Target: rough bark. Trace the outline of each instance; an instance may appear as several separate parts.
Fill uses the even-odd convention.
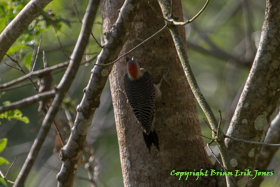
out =
[[[279,147],[267,146],[262,146],[261,150],[258,156],[255,164],[255,168],[261,171],[267,170],[268,167],[275,154],[279,149]],[[270,125],[270,127],[268,131],[265,139],[264,142],[267,143],[275,144],[279,144],[280,140],[280,135],[279,137],[280,131],[280,113],[278,113],[278,114],[273,120]],[[264,179],[265,178],[261,176],[251,181],[252,182],[252,186],[259,186]]]
[[[92,69],[90,78],[87,86],[84,90],[84,95],[82,100],[77,107],[77,113],[74,124],[73,128],[71,130],[71,134],[66,145],[62,148],[60,156],[63,163],[60,171],[57,176],[58,186],[66,187],[71,186],[77,169],[79,154],[83,150],[85,143],[87,133],[92,121],[93,116],[97,107],[99,107],[101,94],[107,81],[108,77],[113,65],[106,64],[116,59],[123,45],[127,39],[128,35],[122,33],[128,33],[130,29],[135,16],[139,8],[140,0],[126,0],[122,7],[117,20],[111,30],[105,33],[106,39],[104,44],[102,50],[98,56],[96,63],[97,65]],[[92,5],[89,7],[97,7],[97,5]]]
[[[264,139],[270,123],[270,118],[277,106],[280,95],[279,89],[280,85],[280,74],[279,70],[280,66],[280,39],[279,35],[280,31],[280,2],[277,0],[266,0],[267,6],[265,14],[265,19],[263,24],[261,38],[258,50],[251,70],[245,85],[229,128],[227,134],[233,137],[248,140],[262,142]],[[226,144],[228,148],[231,164],[233,168],[242,170],[247,169],[254,169],[255,162],[261,147],[260,145],[250,144],[242,142],[226,139]],[[240,187],[247,185],[249,180],[253,178],[252,176],[240,176],[235,179]]]
[[[204,149],[203,143],[201,137],[197,134],[201,134],[194,97],[187,82],[178,58],[170,35],[167,29],[131,53],[128,57],[134,56],[140,62],[140,66],[148,70],[152,75],[156,84],[159,80],[164,69],[169,68],[170,70],[166,78],[170,85],[165,82],[162,83],[162,98],[157,107],[156,114],[155,128],[159,138],[160,150],[159,152],[153,144],[150,154],[145,144],[140,125],[137,121],[130,108],[125,95],[122,91],[124,90],[124,75],[126,72],[126,62],[125,57],[114,65],[110,78],[110,82],[119,144],[123,176],[125,186],[215,186],[215,177],[208,178],[200,177],[197,181],[195,177],[189,177],[186,181],[184,176],[180,181],[178,176],[170,176],[171,170],[180,171],[198,171],[202,168],[207,169],[211,168],[211,163]],[[148,5],[146,0],[140,5],[140,11],[134,20],[134,24],[129,37],[120,54],[121,55],[128,51],[132,48],[164,26],[164,21],[155,14]],[[104,0],[101,7],[107,11],[103,11],[104,32],[108,31],[117,17],[117,11],[122,4],[121,0],[116,1]],[[174,12],[182,21],[182,10],[180,1],[174,1]],[[158,4],[153,0],[152,5],[160,12]],[[184,30],[182,26],[180,35],[184,36]]]

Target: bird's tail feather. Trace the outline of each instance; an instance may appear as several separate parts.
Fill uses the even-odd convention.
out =
[[[143,136],[147,147],[149,150],[150,153],[150,150],[153,143],[157,148],[159,151],[159,143],[157,134],[155,130],[151,132],[150,132],[148,136],[147,134],[143,132]]]

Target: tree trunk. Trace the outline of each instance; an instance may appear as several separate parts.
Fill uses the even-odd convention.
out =
[[[204,149],[203,141],[199,135],[201,132],[194,98],[186,79],[175,50],[173,42],[168,30],[166,29],[128,55],[129,59],[134,56],[138,61],[141,67],[146,69],[150,72],[154,79],[155,83],[158,83],[163,72],[163,70],[169,68],[170,70],[166,77],[167,82],[163,81],[161,89],[162,93],[161,101],[157,106],[155,114],[155,128],[158,135],[160,151],[153,145],[150,153],[144,142],[141,128],[130,108],[124,93],[124,76],[126,72],[126,61],[124,57],[114,65],[110,78],[110,82],[119,144],[124,186],[212,186],[216,186],[216,179],[213,177],[198,177],[189,177],[183,176],[180,181],[178,176],[171,176],[171,171],[198,171],[201,169],[210,169],[212,165]],[[129,38],[125,44],[120,54],[122,55],[147,38],[164,26],[164,20],[156,15],[148,5],[147,1],[142,1],[140,10],[134,21],[134,24],[129,34]],[[124,2],[121,0],[102,0],[101,7],[105,34],[112,26],[118,15],[118,10]],[[174,12],[181,22],[183,20],[181,2],[179,1],[174,1]],[[153,0],[152,6],[156,8],[157,12],[161,12],[157,2]],[[184,29],[182,26],[181,31],[182,38],[184,38]]]
[[[275,10],[280,10],[280,2],[277,0],[266,0],[266,6],[265,19],[263,24],[260,42],[256,56],[239,101],[236,109],[231,121],[227,134],[232,137],[252,141],[263,142],[270,124],[270,119],[278,104],[280,96],[279,88],[280,86],[280,76],[279,72],[280,64],[280,55],[279,51],[280,47],[280,41],[279,37],[280,29],[280,12]],[[255,174],[254,169],[263,170],[267,168],[255,168],[256,161],[261,147],[260,145],[246,143],[229,139],[227,138],[225,142],[229,152],[230,162],[234,170],[239,170],[243,171],[246,169],[253,170],[252,176],[246,176],[242,175],[235,178],[235,179],[240,187],[247,186],[259,186],[259,177],[252,179]]]

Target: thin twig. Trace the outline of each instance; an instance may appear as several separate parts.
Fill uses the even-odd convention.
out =
[[[82,23],[81,19],[79,18],[79,14],[78,10],[76,6],[76,2],[75,4],[74,0],[72,0],[73,9],[75,13],[78,20],[78,22]]]
[[[91,187],[96,187],[96,183],[95,181],[97,180],[96,176],[98,176],[98,170],[97,168],[98,166],[94,164],[97,163],[96,158],[95,154],[94,156],[94,151],[90,145],[89,147],[88,143],[86,146],[88,147],[89,151],[89,155],[85,153],[88,153],[88,152],[84,152],[85,157],[86,157],[87,162],[85,164],[85,169],[89,170],[88,171],[88,177],[90,181],[92,181]]]
[[[207,146],[210,151],[211,152],[213,156],[221,167],[225,170],[223,171],[228,171],[219,160],[213,151],[210,147],[210,143],[207,143]],[[230,178],[238,187],[238,185],[232,176],[230,176]]]
[[[156,14],[161,18],[167,22],[171,23],[173,22],[165,18],[160,14],[157,12],[155,8],[151,5],[149,1],[148,0],[148,4],[155,14]]]
[[[194,17],[184,22],[180,22],[174,21],[172,22],[174,25],[183,26],[192,22],[198,17],[199,17],[201,13],[205,10],[210,1],[211,0],[207,0],[206,2],[200,11],[194,16],[192,16]]]
[[[17,159],[17,158],[16,156],[12,163],[9,167],[5,175],[5,179],[6,178],[10,170],[13,166],[15,162]]]
[[[25,71],[24,71],[16,59],[14,59],[7,54],[6,54],[9,59],[13,61],[13,62],[17,64],[18,68],[14,67],[16,66],[11,66],[5,63],[6,65],[16,69],[17,70],[21,71],[24,75],[26,75]],[[37,92],[39,92],[37,87],[31,78],[32,77],[28,77],[29,80],[32,84],[34,88]]]
[[[171,19],[170,20],[168,16],[170,16],[170,19],[172,15],[173,7],[173,3],[171,0],[171,9],[169,14],[168,14],[167,18],[166,18],[159,14],[156,10],[149,2],[148,0],[148,4],[153,11],[160,17],[169,23],[173,24],[174,25],[180,26],[184,26],[194,21],[206,8],[210,1],[211,0],[207,0],[206,2],[200,11],[194,16],[190,19],[184,22],[178,22],[172,19]]]
[[[32,69],[29,71],[33,72],[36,64],[40,49],[42,40],[42,34],[40,34],[40,39],[38,47],[36,54],[35,59],[33,63]]]
[[[68,124],[71,130],[72,126],[73,128],[73,123],[72,118],[70,112],[67,108],[64,108],[64,112],[66,116],[68,123]]]
[[[45,51],[43,49],[43,57],[42,57],[44,69],[48,67],[47,62],[45,56]]]
[[[11,60],[15,63],[17,62],[16,59],[14,59],[9,55],[6,53],[5,53],[0,49],[1,52]]]
[[[79,22],[82,23],[82,21],[79,17],[79,13],[75,3],[72,1],[74,11]],[[91,35],[100,48],[103,48],[103,46],[99,43],[95,37],[94,36],[92,31],[91,34]]]
[[[152,35],[136,46],[124,54],[119,57],[115,60],[109,63],[105,64],[96,64],[94,65],[101,66],[106,66],[111,65],[115,63],[123,57],[127,55],[139,47],[152,38],[158,34],[162,31],[167,27],[167,24],[164,26],[159,30]]]
[[[222,115],[220,110],[219,109],[220,116],[219,123],[218,121],[217,134],[216,132],[217,136],[217,140],[220,141],[221,140],[220,137],[221,139],[220,134],[220,129],[222,121]]]
[[[194,134],[202,137],[203,137],[207,139],[212,140],[212,138],[210,138],[201,134]]]
[[[62,148],[65,144],[65,142],[62,136],[62,134],[59,128],[58,129],[58,125],[56,121],[57,120],[52,121],[55,123],[53,125],[57,133],[62,146]]]
[[[2,88],[7,88],[24,80],[28,79],[29,77],[38,76],[49,72],[63,68],[65,68],[69,65],[69,61],[65,61],[67,62],[60,63],[60,64],[49,67],[39,70],[31,72],[21,77],[4,84],[0,85],[0,89],[2,92]],[[81,63],[81,64],[85,64],[94,60],[98,56],[95,56],[90,59]]]
[[[211,142],[206,144],[206,147],[209,149],[213,156],[222,168],[226,171],[227,171],[227,170],[219,160],[213,151],[210,147],[211,143],[213,143],[213,141]]]
[[[28,80],[28,82],[20,84],[16,86],[11,86],[13,87],[8,86],[8,88],[1,89],[2,92],[7,91],[13,90],[14,89],[21,88],[21,87],[30,85],[31,84]],[[58,70],[52,74],[55,74],[60,73],[60,72],[64,71],[63,68],[67,67],[65,66],[60,66],[57,68],[52,70]],[[97,56],[95,56],[81,63],[80,65],[85,65],[90,62],[94,60]],[[45,72],[50,72],[49,69],[44,68],[46,69],[38,70],[41,72],[37,75],[39,76],[43,74],[45,74]],[[25,79],[18,80],[18,82],[17,83],[25,80],[26,78],[27,80],[27,76]],[[33,82],[37,82],[38,79],[37,78],[33,80]],[[37,76],[32,74],[31,76]],[[0,88],[2,88],[2,85],[0,85]],[[54,67],[52,66],[53,67],[48,67],[50,68]],[[69,62],[64,62],[67,63]],[[62,62],[61,64],[63,64]],[[16,84],[15,82],[14,84]]]
[[[7,66],[13,68],[19,71],[21,70],[15,66],[10,65],[6,63],[3,63]]]
[[[260,145],[271,146],[276,147],[280,147],[280,144],[276,144],[264,143],[252,141],[241,139],[233,137],[226,135],[224,135],[226,139],[227,138],[232,139],[233,140],[242,142],[252,144]]]
[[[62,45],[58,35],[56,31],[56,34],[55,34],[59,43],[61,49],[64,55],[67,59],[71,60],[71,59],[66,53]],[[54,27],[54,29],[55,29],[55,28]]]
[[[0,169],[0,175],[5,181],[10,183],[13,184],[14,182],[7,179],[5,175],[4,177],[4,175]]]
[[[16,156],[12,163],[9,167],[5,175],[3,174],[1,170],[0,171],[0,176],[6,181],[12,184],[15,182],[12,181],[7,179],[7,176],[10,170],[14,164],[17,158]]]
[[[92,31],[91,34],[91,35],[100,48],[103,48],[103,46],[99,43],[95,37],[94,36]]]
[[[211,127],[208,121],[204,118],[203,118],[205,123],[209,128],[211,131],[214,131]]]
[[[206,38],[209,38],[205,35],[204,35],[205,37],[202,36],[203,40],[210,45],[211,49],[207,49],[203,47],[202,47],[196,43],[188,41],[187,42],[187,46],[188,46],[200,52],[205,55],[213,56],[213,57],[228,61],[228,60],[232,60],[232,62],[240,66],[247,67],[245,68],[250,68],[252,63],[252,61],[250,60],[245,60],[243,59],[239,56],[234,54],[230,54],[223,50],[217,47],[214,43],[212,46]],[[199,33],[199,31],[197,28],[197,32]],[[214,46],[215,48],[212,47]]]
[[[80,176],[77,175],[76,177],[81,180],[87,181],[93,184],[94,185],[96,185],[95,181],[91,180],[88,178]]]

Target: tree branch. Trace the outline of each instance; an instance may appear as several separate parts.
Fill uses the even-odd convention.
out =
[[[0,86],[0,87],[1,92],[3,88],[7,88],[20,82],[30,78],[31,77],[35,76],[39,76],[50,72],[55,70],[67,67],[69,65],[69,61],[67,61],[50,67],[47,67],[43,69],[31,72],[23,76],[9,82],[5,83],[1,85]],[[96,56],[88,60],[81,63],[82,64],[84,64],[90,62],[96,58]]]
[[[14,59],[7,54],[5,55],[9,57],[8,58],[12,61],[17,64],[18,68],[14,67],[16,66],[11,66],[5,63],[6,65],[11,67],[21,72],[25,75],[26,75],[25,71],[24,71],[16,59]],[[36,91],[39,92],[38,88],[37,87],[31,78],[32,77],[28,77],[28,78],[30,82],[33,86]]]
[[[179,25],[184,26],[192,22],[198,17],[199,17],[199,16],[206,8],[210,1],[211,0],[206,0],[205,4],[204,5],[198,13],[190,19],[184,22],[179,22],[172,20],[174,21],[172,21],[174,25],[176,25],[181,26]]]
[[[76,119],[73,127],[71,133],[70,137],[65,147],[61,151],[61,157],[63,164],[60,171],[57,176],[58,182],[58,186],[72,186],[77,167],[78,156],[83,149],[88,129],[91,124],[91,121],[96,108],[100,105],[100,96],[108,78],[108,76],[112,68],[112,64],[108,66],[94,66],[89,82],[87,86],[82,100],[80,104],[78,105]],[[110,31],[105,34],[106,38],[106,42],[103,46],[102,50],[98,57],[96,64],[105,64],[111,62],[116,59],[123,45],[127,39],[129,35],[123,33],[128,33],[133,23],[134,18],[140,6],[139,5],[141,1],[137,0],[126,0],[120,10],[119,16],[117,20]]]
[[[268,167],[272,159],[277,151],[278,151],[279,147],[273,147],[265,145],[262,147],[255,164],[254,168],[258,169],[259,170],[267,170]],[[278,143],[279,145],[280,139],[280,135],[279,137],[280,131],[280,113],[278,113],[278,114],[273,120],[267,133],[266,137],[264,141],[266,143],[271,143],[273,144]],[[254,180],[250,181],[252,182],[252,185],[250,186],[259,186],[264,179],[264,177],[259,177]]]
[[[84,52],[88,43],[91,31],[99,3],[99,0],[96,1],[92,0],[89,3],[87,10],[84,17],[83,23],[79,37],[73,52],[71,56],[71,59],[68,67],[58,86],[57,87],[57,91],[53,102],[49,109],[43,122],[40,130],[35,141],[34,142],[26,160],[15,182],[14,187],[20,187],[24,186],[24,183],[38,155],[41,147],[50,129],[52,123],[66,94],[74,79],[79,68],[80,63],[83,57]]]
[[[207,50],[209,49],[204,48],[197,44],[193,42],[189,41],[187,41],[187,45],[191,48],[200,52],[204,54],[218,58],[222,60],[231,60],[235,63],[240,66],[245,66],[243,67],[249,68],[251,67],[252,61],[243,60],[243,58],[239,57],[236,55],[231,54],[226,52],[226,51],[219,49],[221,48],[211,49]]]
[[[51,91],[40,93],[35,95],[21,100],[10,104],[11,105],[8,105],[0,107],[0,113],[2,113],[11,110],[18,109],[20,108],[29,106],[39,101],[52,98],[55,96],[55,90],[51,90]]]
[[[280,76],[279,72],[280,64],[280,53],[278,52],[280,48],[280,40],[279,36],[280,28],[279,21],[280,23],[280,12],[275,10],[280,8],[280,3],[276,0],[267,0],[265,18],[262,29],[261,38],[256,56],[249,75],[245,85],[236,109],[231,121],[227,134],[229,136],[241,139],[262,142],[264,139],[270,123],[270,118],[277,106],[280,95],[279,88]],[[259,150],[260,146],[255,144],[246,144],[226,138],[225,142],[227,146],[233,168],[242,170],[248,168],[252,168],[254,166]],[[236,178],[239,181],[246,181],[251,179],[245,176],[241,176]]]
[[[13,20],[4,30],[1,34],[0,37],[0,64],[8,50],[16,40],[21,34],[35,18],[36,18],[46,5],[47,5],[53,0],[31,0],[21,11]]]

